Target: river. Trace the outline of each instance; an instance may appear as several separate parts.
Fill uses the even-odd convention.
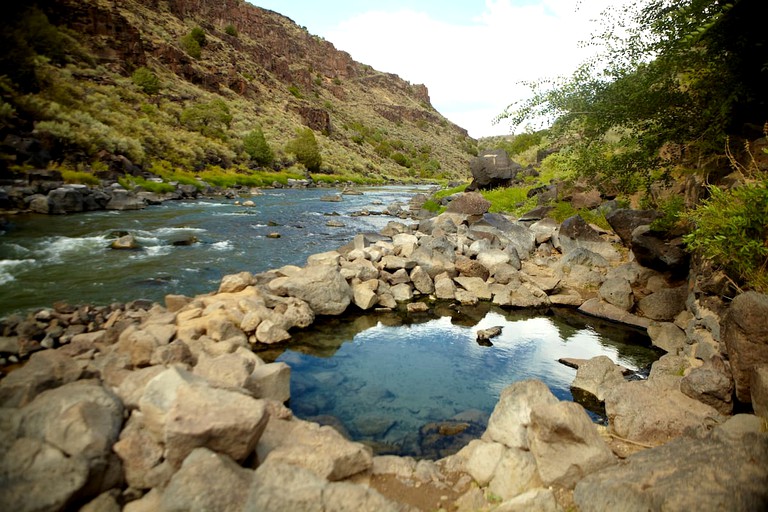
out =
[[[50,306],[58,300],[72,304],[106,304],[142,299],[162,301],[166,294],[198,295],[216,290],[222,276],[242,271],[261,272],[288,264],[304,265],[308,255],[337,248],[348,242],[359,232],[378,231],[394,218],[386,215],[353,216],[361,210],[380,211],[393,202],[406,203],[415,193],[427,191],[426,187],[385,186],[359,189],[363,195],[344,195],[341,202],[323,201],[321,197],[340,193],[335,189],[268,189],[261,195],[239,200],[254,200],[255,207],[240,206],[227,199],[202,199],[191,201],[172,201],[134,211],[102,211],[56,216],[25,214],[10,216],[0,232],[0,319],[14,312]],[[109,246],[118,232],[132,233],[142,247],[138,250],[114,250]],[[190,245],[173,245],[192,237],[198,241]],[[343,227],[326,226],[330,219],[341,222]],[[269,233],[280,233],[280,238],[268,238]]]

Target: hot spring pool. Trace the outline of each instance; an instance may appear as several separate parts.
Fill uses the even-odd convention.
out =
[[[558,362],[562,357],[585,358],[604,355],[631,369],[644,368],[660,356],[644,335],[636,331],[616,328],[566,310],[537,313],[508,311],[488,305],[472,308],[440,308],[412,318],[390,313],[331,319],[314,324],[311,332],[295,334],[290,346],[282,352],[262,353],[265,359],[287,362],[292,368],[290,406],[297,417],[335,426],[352,439],[372,445],[374,452],[432,458],[448,455],[482,433],[502,390],[512,382],[532,378],[542,379],[559,399],[571,401],[570,385],[577,371]],[[477,330],[502,325],[502,335],[492,339],[493,346],[481,346],[476,340]]]

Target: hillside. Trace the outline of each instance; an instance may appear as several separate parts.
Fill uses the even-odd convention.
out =
[[[373,180],[413,178],[448,179],[466,176],[474,142],[463,129],[451,123],[431,106],[427,87],[402,80],[398,76],[376,71],[281,15],[238,0],[209,1],[175,0],[39,0],[31,6],[4,6],[2,46],[13,49],[0,56],[0,142],[0,166],[18,170],[47,165],[49,159],[65,168],[100,171],[119,168],[166,171],[182,169],[200,171],[213,166],[245,172],[261,166],[301,174],[304,170],[286,148],[300,127],[312,128],[322,159],[319,171],[341,177]],[[259,161],[243,142],[252,132],[261,130],[275,160]]]

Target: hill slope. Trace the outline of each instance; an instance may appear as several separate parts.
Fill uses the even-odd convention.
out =
[[[256,167],[243,146],[243,137],[260,127],[276,157],[274,168],[289,168],[296,160],[284,149],[300,127],[309,126],[316,136],[322,157],[322,172],[370,178],[453,178],[466,176],[474,142],[463,129],[449,122],[431,106],[427,88],[370,68],[283,16],[238,0],[40,0],[31,7],[5,7],[2,43],[13,50],[0,57],[0,87],[3,102],[0,106],[0,140],[3,166],[40,165],[48,155],[55,161],[98,169],[110,162],[129,160],[144,169],[225,167]]]

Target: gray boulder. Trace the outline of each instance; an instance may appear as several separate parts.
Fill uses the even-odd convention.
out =
[[[638,263],[645,267],[664,272],[668,271],[681,276],[687,275],[689,266],[689,255],[684,250],[682,239],[678,238],[671,240],[666,240],[662,233],[658,233],[651,230],[650,226],[642,225],[632,231],[631,249]]]
[[[735,384],[737,398],[744,403],[751,400],[750,380],[755,369],[762,365],[768,364],[768,295],[751,292],[747,292],[735,297],[723,321],[722,338],[727,349]]]
[[[162,512],[204,512],[213,510],[225,512],[238,512],[242,510],[248,496],[249,487],[253,478],[253,471],[242,468],[229,457],[204,448],[196,448],[185,458],[180,469],[173,476],[162,494]]]
[[[656,448],[631,455],[620,465],[610,467],[587,476],[576,485],[573,500],[582,512],[594,512],[610,510],[649,510],[714,512],[723,510],[744,512],[768,509],[768,488],[765,484],[768,479],[768,436],[761,434],[749,434],[731,440],[722,436],[712,436],[705,440],[682,438]]]
[[[312,265],[303,269],[302,273],[291,276],[277,278],[271,281],[268,286],[274,293],[295,297],[307,302],[314,313],[320,315],[337,315],[345,311],[352,300],[352,291],[347,282],[340,273],[338,267],[327,265]]]
[[[658,212],[653,210],[616,209],[606,214],[606,219],[613,230],[621,239],[626,246],[631,246],[632,238],[632,233],[638,226],[649,225],[662,215]]]
[[[486,150],[470,161],[470,168],[473,179],[467,190],[489,190],[494,188],[510,186],[514,181],[518,172],[523,169],[521,165],[511,160],[505,150]]]

